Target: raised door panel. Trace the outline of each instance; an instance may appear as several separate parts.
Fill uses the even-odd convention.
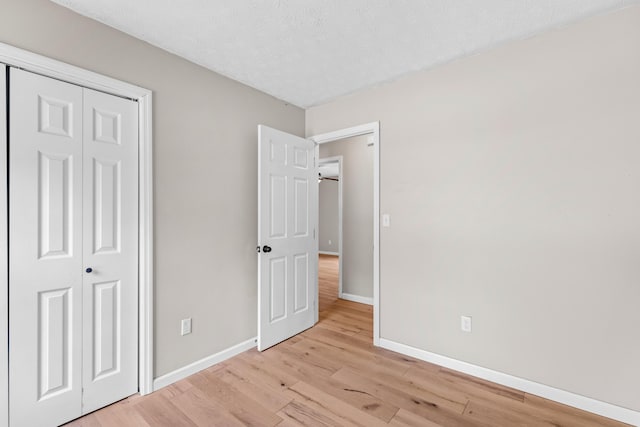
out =
[[[293,299],[294,303],[293,312],[296,313],[309,309],[309,254],[306,253],[294,255],[294,297]]]
[[[121,162],[117,160],[101,159],[93,158],[93,166],[93,225],[93,253],[118,253],[120,249],[121,229],[121,172]]]
[[[40,259],[49,259],[61,257],[72,257],[72,236],[74,231],[72,221],[72,200],[73,183],[71,179],[74,159],[70,154],[49,153],[38,151],[38,211],[39,222],[38,251]]]
[[[73,138],[74,131],[74,104],[66,99],[58,99],[39,94],[38,99],[39,114],[38,123],[38,129],[40,133],[60,136],[64,137]],[[76,104],[75,108],[79,108]]]
[[[294,215],[294,237],[309,237],[309,191],[310,187],[309,180],[305,178],[296,177],[294,180],[294,198],[293,203]]]
[[[137,392],[138,388],[138,274],[137,265],[138,243],[138,106],[136,102],[95,91],[84,89],[83,131],[84,135],[83,169],[83,250],[84,268],[92,271],[83,275],[83,349],[83,375],[84,399],[83,413],[87,413]]]
[[[93,346],[92,350],[94,362],[92,376],[92,380],[98,380],[103,377],[118,373],[120,368],[121,344],[121,312],[120,281],[110,281],[108,282],[94,284],[92,289],[93,299]]]
[[[270,273],[269,280],[270,294],[271,296],[269,306],[270,317],[269,319],[271,323],[280,321],[286,318],[287,314],[287,261],[287,257],[279,257],[270,260]]]
[[[81,256],[82,140],[82,88],[23,71],[11,69],[10,107],[9,218],[10,241],[9,268],[10,274],[9,335],[12,343],[9,348],[10,418],[12,426],[50,425],[63,423],[81,415],[81,320],[82,272]]]
[[[287,177],[285,176],[275,174],[270,176],[269,184],[270,186],[270,228],[269,237],[272,239],[282,239],[287,237]]]
[[[72,388],[72,346],[73,342],[72,325],[72,314],[73,308],[72,297],[73,289],[68,288],[56,290],[39,292],[38,311],[38,370],[38,400],[48,399],[68,391]]]

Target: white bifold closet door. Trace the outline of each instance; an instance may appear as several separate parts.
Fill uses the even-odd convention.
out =
[[[9,133],[9,403],[11,426],[58,425],[137,392],[138,224],[138,157],[137,103],[20,70],[10,69]]]

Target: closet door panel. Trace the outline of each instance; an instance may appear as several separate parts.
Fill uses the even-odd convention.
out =
[[[10,288],[9,314],[10,418],[11,426],[27,426],[60,424],[81,415],[82,303],[82,88],[21,70],[10,69],[10,115],[9,208],[10,252],[9,256]]]
[[[91,268],[91,273],[84,273],[83,320],[84,328],[83,355],[84,414],[138,392],[138,376],[138,276],[137,265],[138,243],[138,115],[136,102],[95,91],[84,89],[84,127],[83,255],[85,268]]]

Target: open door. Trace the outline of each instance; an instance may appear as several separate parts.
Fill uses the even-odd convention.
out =
[[[258,350],[262,351],[311,327],[316,322],[317,300],[318,246],[316,236],[318,208],[318,178],[317,147],[314,142],[261,125],[257,128],[259,134],[258,149],[259,154],[258,177]]]

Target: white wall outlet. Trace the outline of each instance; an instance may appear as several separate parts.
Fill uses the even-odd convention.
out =
[[[468,333],[472,332],[472,317],[468,316],[461,316],[461,330],[464,332],[468,332]]]
[[[186,318],[188,319],[183,319],[181,322],[181,335],[183,336],[191,333],[192,331],[192,318]]]
[[[383,214],[382,217],[382,223],[383,227],[390,227],[390,215],[388,214]]]
[[[328,244],[331,245],[332,244],[332,240],[328,240]]]

